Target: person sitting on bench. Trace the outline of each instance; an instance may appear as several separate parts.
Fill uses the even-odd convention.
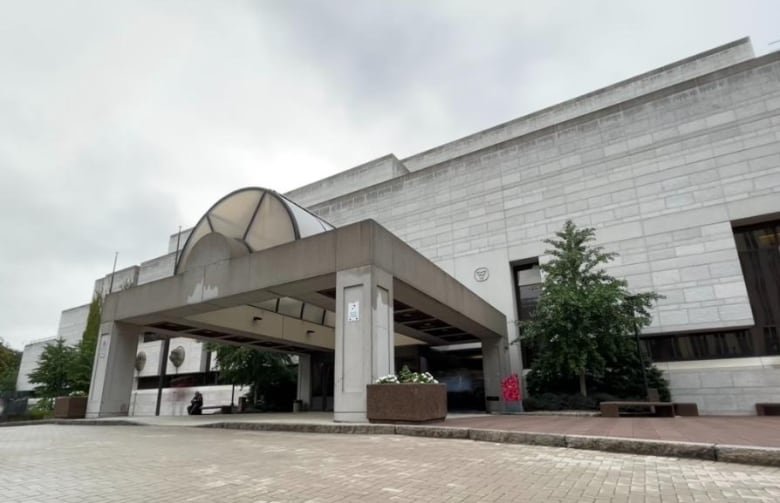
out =
[[[191,415],[201,415],[203,406],[203,399],[202,394],[198,391],[196,391],[191,403],[187,408],[188,414]]]

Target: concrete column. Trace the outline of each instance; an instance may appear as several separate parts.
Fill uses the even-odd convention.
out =
[[[335,352],[334,405],[334,420],[346,422],[366,422],[366,386],[380,377],[394,372],[393,288],[393,276],[372,265],[337,272]]]
[[[509,359],[510,373],[515,373],[519,376],[523,374],[522,359],[522,349],[520,343],[511,343],[519,338],[519,332],[518,328],[514,322],[511,322],[508,327],[508,342],[507,351]]]
[[[128,415],[134,377],[134,366],[138,342],[138,335],[141,331],[140,327],[127,324],[110,321],[101,323],[94,362],[86,414],[88,418],[112,416],[124,416]]]
[[[510,375],[510,365],[507,341],[503,338],[497,337],[494,339],[486,340],[482,340],[483,368],[486,403],[486,410],[490,413],[502,413],[510,411],[521,411],[523,406],[519,403],[507,404],[503,397],[501,381]]]
[[[302,401],[304,406],[304,410],[309,409],[311,400],[311,356],[308,354],[298,354],[297,394],[296,398]]]

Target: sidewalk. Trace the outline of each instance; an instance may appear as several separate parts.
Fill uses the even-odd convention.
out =
[[[665,418],[647,417],[623,417],[617,418],[595,417],[508,415],[484,415],[480,417],[449,418],[442,424],[446,426],[555,434],[599,436],[680,442],[691,442],[780,448],[780,416],[710,416]]]

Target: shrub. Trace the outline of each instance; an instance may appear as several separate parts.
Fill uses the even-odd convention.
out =
[[[523,401],[524,410],[529,411],[587,410],[598,410],[599,404],[603,401],[612,401],[617,399],[612,395],[601,393],[597,393],[587,396],[583,396],[579,394],[555,393],[541,393],[541,394],[527,397]]]

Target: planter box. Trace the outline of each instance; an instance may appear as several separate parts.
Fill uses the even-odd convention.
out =
[[[367,417],[370,422],[399,423],[415,423],[442,420],[447,416],[447,393],[445,384],[372,384],[367,386]]]
[[[88,397],[84,396],[85,397],[60,397],[56,398],[54,408],[54,418],[84,418],[86,413],[87,403]]]

